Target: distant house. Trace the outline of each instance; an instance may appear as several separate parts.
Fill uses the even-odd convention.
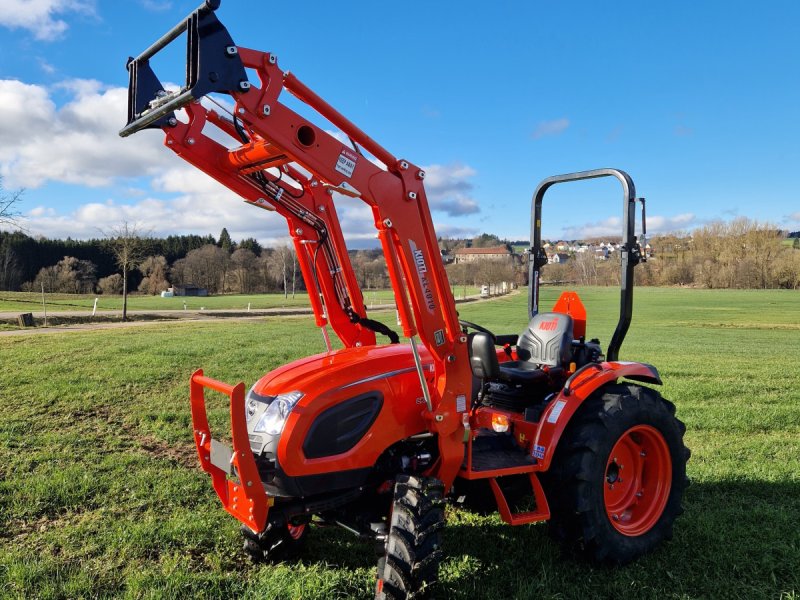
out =
[[[564,264],[569,261],[570,257],[568,253],[554,253],[548,257],[548,262],[551,264]]]
[[[208,290],[205,288],[190,284],[188,284],[181,286],[173,286],[174,296],[199,296],[203,297],[208,296]]]
[[[455,264],[466,263],[470,263],[480,261],[494,261],[513,262],[515,255],[505,246],[495,246],[497,247],[477,248],[460,248],[455,250],[453,254]]]

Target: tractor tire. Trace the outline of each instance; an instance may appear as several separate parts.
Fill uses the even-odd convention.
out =
[[[683,511],[681,503],[687,485],[686,464],[691,452],[683,444],[685,425],[675,417],[675,406],[653,389],[633,384],[608,385],[586,400],[567,427],[560,441],[550,468],[543,480],[551,512],[549,532],[568,552],[576,552],[595,562],[614,565],[625,564],[652,550],[664,540],[671,540],[674,521]]]
[[[276,563],[297,558],[304,547],[309,528],[308,524],[293,525],[284,523],[283,524],[269,523],[265,531],[259,534],[253,532],[246,526],[241,526],[241,531],[244,538],[243,548],[245,552],[254,563]]]
[[[437,580],[441,551],[441,531],[444,526],[444,486],[438,479],[418,476],[401,475],[396,478],[389,531],[383,554],[378,563],[375,599],[409,599],[427,598]]]

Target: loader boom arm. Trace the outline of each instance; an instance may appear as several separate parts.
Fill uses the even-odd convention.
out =
[[[129,119],[119,135],[126,136],[145,128],[162,128],[168,148],[242,197],[248,203],[278,213],[287,220],[318,326],[329,323],[345,346],[374,345],[376,323],[366,319],[366,310],[349,259],[333,200],[336,193],[358,198],[371,208],[373,221],[386,261],[404,337],[410,338],[416,354],[415,337],[419,337],[434,361],[435,384],[429,387],[423,382],[431,428],[439,434],[441,455],[437,476],[451,482],[461,463],[462,412],[468,410],[471,380],[466,338],[462,333],[441,257],[425,191],[423,170],[409,161],[396,158],[294,76],[280,68],[275,54],[235,46],[215,14],[220,0],[208,0],[138,57],[129,60]],[[149,58],[184,31],[188,34],[186,85],[176,92],[167,93],[149,66]],[[288,91],[352,140],[349,146],[285,105],[280,97]],[[210,93],[229,95],[234,104],[229,117],[201,100]],[[214,127],[228,136],[224,145],[208,134]],[[245,68],[256,72],[258,81],[247,81]],[[189,121],[178,119],[175,111],[183,109]],[[360,148],[372,155],[372,161]]]

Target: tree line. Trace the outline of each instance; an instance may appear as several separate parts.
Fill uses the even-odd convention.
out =
[[[774,227],[746,219],[739,219],[729,222],[711,223],[688,234],[659,235],[650,241],[652,257],[637,269],[637,285],[681,285],[714,288],[800,288],[800,232],[786,235]],[[185,235],[162,238],[136,237],[137,251],[128,262],[128,289],[147,294],[157,294],[171,286],[194,285],[205,288],[210,294],[282,292],[287,295],[305,291],[294,247],[290,245],[264,248],[253,238],[234,242],[224,228],[217,240],[214,236]],[[125,274],[118,257],[119,236],[89,240],[54,240],[32,237],[20,232],[0,232],[0,289],[38,291],[43,287],[47,292],[117,294],[122,293]],[[618,256],[599,261],[592,252],[573,253],[566,264],[547,265],[543,270],[544,281],[585,285],[619,285]],[[527,265],[477,261],[446,266],[455,295],[466,294],[467,287],[498,284],[504,281],[526,284]],[[363,290],[384,289],[390,286],[384,259],[379,249],[351,251],[350,257],[357,280]],[[495,235],[483,234],[471,240],[442,240],[442,249],[466,246],[498,245],[503,242]]]
[[[785,233],[772,225],[744,218],[739,218],[729,222],[714,222],[687,233],[656,236],[649,242],[651,255],[648,261],[636,268],[636,285],[669,286],[688,286],[712,288],[800,289],[800,232]],[[619,285],[619,259],[599,260],[589,252],[573,254],[567,264],[549,265],[543,270],[543,278],[552,281],[567,281],[585,285]]]
[[[109,232],[108,237],[88,240],[34,238],[18,231],[12,233],[0,231],[0,290],[45,291],[52,293],[86,293],[121,294],[127,277],[127,289],[146,294],[157,294],[173,286],[195,285],[206,289],[211,294],[280,292],[287,296],[305,291],[294,246],[287,244],[265,249],[252,237],[235,243],[224,228],[217,240],[212,236],[185,235],[162,238],[142,237],[131,230]],[[384,289],[390,285],[382,254],[378,249],[351,251],[350,259],[362,290]]]
[[[206,288],[210,294],[275,292],[294,293],[303,289],[296,256],[293,246],[263,248],[254,238],[233,242],[224,228],[218,240],[211,236],[170,236],[166,238],[134,237],[115,234],[105,239],[79,240],[54,240],[30,237],[20,232],[0,232],[0,290],[38,291],[44,286],[45,292],[122,294],[125,275],[129,276],[128,289],[148,294],[157,294],[172,286],[193,285]],[[132,243],[128,249],[120,247],[126,239]],[[120,257],[120,250],[124,250],[124,257]]]

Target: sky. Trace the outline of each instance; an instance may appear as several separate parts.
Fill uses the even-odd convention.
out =
[[[639,195],[648,198],[648,233],[687,231],[712,221],[748,217],[789,230],[800,230],[800,2],[681,1],[669,2],[416,2],[305,2],[274,5],[255,0],[224,0],[217,14],[239,46],[277,53],[280,67],[293,73],[395,155],[422,166],[437,232],[445,236],[473,236],[486,231],[512,240],[529,238],[530,197],[539,181],[550,175],[603,167],[619,167],[632,175]],[[266,244],[282,243],[288,232],[279,216],[252,208],[163,147],[160,131],[145,131],[122,140],[117,132],[126,123],[127,56],[138,54],[196,7],[200,0],[3,0],[0,16],[0,171],[6,191],[24,189],[21,224],[31,236],[95,238],[126,220],[155,235],[182,234],[218,235],[225,226],[235,240],[253,236]],[[544,200],[543,231],[545,238],[577,239],[621,233],[621,194],[618,182],[609,179],[553,187]],[[369,212],[356,201],[340,199],[343,228],[352,247],[375,243]],[[183,81],[183,48],[170,48],[157,60],[157,73],[165,83]]]

